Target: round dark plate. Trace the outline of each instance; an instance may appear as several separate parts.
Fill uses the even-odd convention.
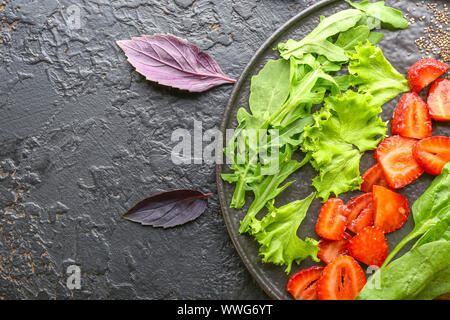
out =
[[[216,172],[219,197],[224,218],[230,236],[240,256],[250,272],[262,288],[272,299],[292,299],[285,289],[289,276],[301,269],[320,264],[313,261],[309,258],[305,260],[299,265],[294,264],[290,275],[284,273],[284,267],[262,262],[258,252],[259,247],[257,243],[251,236],[239,234],[238,230],[240,223],[253,199],[251,192],[247,193],[246,204],[242,210],[235,210],[229,208],[234,189],[234,185],[226,183],[220,178],[220,174],[228,171],[227,165],[216,165]],[[284,42],[291,38],[299,40],[316,27],[319,21],[320,15],[329,16],[341,10],[350,8],[344,1],[328,0],[315,4],[290,20],[271,36],[256,53],[247,66],[233,90],[229,101],[226,107],[221,128],[222,133],[237,126],[236,116],[237,110],[241,107],[248,107],[248,102],[251,77],[257,74],[269,59],[279,59],[278,52],[273,50],[279,42]],[[398,1],[386,1],[386,5],[394,7],[406,14],[410,8],[409,17],[416,17],[416,22],[410,25],[408,29],[394,32],[382,30],[386,37],[379,45],[387,58],[398,71],[405,75],[411,65],[423,57],[414,41],[425,34],[423,28],[430,25],[430,15],[432,11],[426,9],[426,3],[416,7],[416,2],[402,0]],[[286,181],[297,181],[276,198],[276,206],[281,206],[292,201],[305,198],[312,192],[311,181],[317,175],[311,166],[307,165],[289,177]],[[303,239],[307,236],[318,239],[314,227],[321,204],[317,198],[311,206],[306,217],[298,230],[298,236]],[[421,178],[399,191],[409,199],[410,206],[428,188],[433,178],[425,173]],[[412,230],[414,224],[412,214],[406,224],[399,230],[387,235],[389,248],[393,249],[398,242]],[[450,135],[450,128],[449,123],[433,122],[433,135]],[[393,111],[400,96],[383,106],[382,117],[384,121],[391,120]],[[374,152],[367,152],[361,160],[360,171],[363,172],[375,163]],[[357,192],[350,192],[339,196],[345,201],[361,193]],[[444,1],[435,1],[442,8]],[[421,16],[426,16],[426,20],[418,21]],[[402,250],[401,254],[411,247],[407,247]],[[427,91],[421,93],[426,97]]]

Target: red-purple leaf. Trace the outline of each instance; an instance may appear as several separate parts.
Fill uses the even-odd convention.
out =
[[[177,226],[193,220],[202,214],[206,208],[207,204],[207,198],[213,195],[210,193],[206,194],[193,190],[176,190],[158,194],[150,197],[140,202],[122,216],[124,218],[145,225],[149,225],[155,227],[161,227],[165,228]]]
[[[236,82],[236,80],[230,78],[225,75],[215,60],[210,57],[206,52],[199,52],[199,48],[185,40],[169,34],[164,35],[160,34],[150,36],[144,36],[138,37],[128,40],[117,41],[117,43],[124,51],[128,58],[128,61],[135,67],[137,71],[143,75],[149,80],[157,82],[161,84],[193,92],[202,92],[223,84]]]

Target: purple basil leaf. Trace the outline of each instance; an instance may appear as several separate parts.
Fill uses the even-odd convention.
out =
[[[135,67],[137,71],[143,75],[149,80],[157,82],[164,85],[194,92],[202,92],[223,84],[236,82],[236,80],[230,78],[225,75],[214,59],[204,52],[199,52],[199,48],[185,40],[169,34],[164,35],[160,34],[150,36],[144,36],[138,37],[128,40],[117,41],[117,43],[123,50],[127,56],[130,63]]]
[[[145,225],[149,225],[155,227],[161,227],[165,228],[172,227],[186,223],[195,219],[203,213],[207,206],[207,198],[213,194],[204,194],[198,191],[192,190],[176,190],[158,194],[150,197],[140,202],[123,215],[124,218]]]

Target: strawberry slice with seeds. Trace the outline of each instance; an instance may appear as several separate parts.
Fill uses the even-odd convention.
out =
[[[417,93],[405,93],[400,100],[394,112],[391,127],[392,133],[395,135],[400,135],[404,137],[419,139],[427,138],[432,136],[432,122],[427,105]]]
[[[375,155],[383,170],[387,181],[390,187],[394,189],[398,189],[407,185],[421,176],[424,172],[423,168],[418,164],[413,156],[413,148],[417,140],[409,138],[405,138],[397,135],[385,139],[377,148]]]
[[[450,121],[450,80],[446,79],[437,79],[433,84],[430,89],[429,94],[427,100],[429,111],[432,118],[438,121]]]
[[[358,262],[353,258],[347,255],[338,257],[326,266],[317,282],[317,295],[319,300],[354,300],[366,283],[365,274]]]
[[[378,162],[377,164],[368,169],[362,176],[363,181],[361,185],[361,191],[366,192],[372,192],[372,189],[374,185],[380,185],[385,187],[389,187],[388,183],[384,174],[384,172],[380,164]]]
[[[413,155],[418,164],[428,173],[434,175],[440,175],[443,168],[450,160],[450,138],[443,136],[435,136],[418,141],[414,146],[413,151]]]
[[[321,237],[330,240],[343,240],[347,222],[347,217],[349,213],[348,209],[342,200],[337,198],[331,198],[325,202],[320,211],[316,225],[316,233]]]
[[[376,266],[381,267],[386,258],[388,254],[388,245],[384,235],[383,230],[375,226],[369,226],[362,230],[350,240],[348,248],[350,255],[357,260],[367,265],[372,266]]]
[[[347,203],[347,208],[351,211],[347,218],[347,228],[354,233],[358,233],[362,229],[367,226],[372,225],[373,221],[373,198],[372,193],[366,193],[352,199]]]
[[[433,82],[442,75],[449,69],[449,66],[444,63],[437,60],[426,58],[428,59],[422,59],[415,63],[409,70],[407,74],[407,77],[411,91],[417,93],[427,86]]]
[[[287,291],[297,300],[317,300],[317,295],[316,288],[317,282],[324,268],[316,266],[308,269],[302,270],[294,274],[289,280],[287,284]]]
[[[348,233],[344,233],[343,240],[336,240],[338,241],[333,240],[321,239],[318,244],[319,248],[317,255],[318,258],[327,264],[332,262],[337,256],[347,255],[347,246],[351,237]]]
[[[374,225],[380,228],[385,233],[389,233],[401,228],[406,221],[407,221],[410,210],[408,200],[405,196],[383,187],[379,186],[374,186],[373,192],[374,208]]]

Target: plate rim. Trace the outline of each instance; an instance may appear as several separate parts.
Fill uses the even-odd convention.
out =
[[[223,137],[234,103],[245,81],[253,69],[254,62],[259,60],[265,51],[271,47],[274,40],[278,38],[291,27],[291,25],[321,9],[326,6],[330,5],[337,2],[341,2],[343,0],[322,0],[305,9],[290,19],[270,35],[253,55],[241,74],[238,80],[233,88],[223,113],[221,124],[219,129]],[[231,215],[230,209],[224,195],[224,182],[220,176],[224,164],[216,164],[216,180],[218,192],[218,196],[222,214],[229,236],[232,241],[235,248],[247,269],[263,291],[272,299],[282,300],[281,296],[271,290],[266,279],[261,276],[255,269],[247,256],[246,252],[239,243],[236,236],[231,231],[231,226],[232,222],[230,217]]]

